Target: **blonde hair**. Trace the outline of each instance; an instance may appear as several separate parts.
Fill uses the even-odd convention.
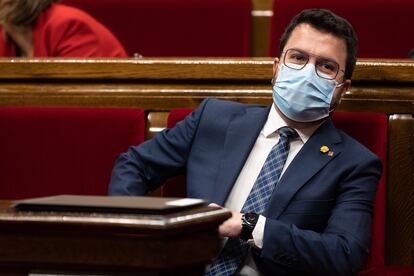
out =
[[[14,25],[19,26],[28,26],[33,24],[44,9],[45,9],[55,2],[57,2],[60,0],[0,0],[0,21],[5,23]]]

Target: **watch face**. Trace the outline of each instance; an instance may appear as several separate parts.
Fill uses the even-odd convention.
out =
[[[245,218],[247,222],[251,223],[255,223],[258,218],[258,215],[254,213],[247,213],[246,215],[245,213]]]

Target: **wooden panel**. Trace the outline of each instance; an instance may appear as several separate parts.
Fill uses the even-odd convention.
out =
[[[65,79],[94,81],[101,80],[194,80],[217,80],[226,81],[230,80],[255,81],[262,81],[268,83],[272,76],[272,70],[273,58],[217,59],[202,59],[198,58],[176,59],[171,58],[155,59],[35,59],[14,58],[16,59],[0,59],[0,80],[21,79],[52,79],[56,80]],[[355,82],[365,81],[396,82],[414,82],[414,60],[386,60],[360,59],[357,64],[353,78]]]
[[[137,107],[149,110],[158,110],[165,111],[173,108],[188,107],[195,108],[204,98],[213,97],[246,103],[267,104],[272,103],[272,92],[270,84],[264,85],[249,86],[218,84],[190,84],[186,85],[168,84],[116,84],[58,83],[43,84],[31,83],[20,84],[14,83],[2,83],[0,87],[0,105],[5,106],[85,106],[112,107]],[[414,91],[412,87],[363,86],[356,84],[344,98],[339,108],[342,111],[375,111],[390,114],[411,112],[411,105],[414,100]]]
[[[270,25],[272,10],[262,10],[260,11],[252,11],[251,28],[251,52],[250,56],[255,57],[264,57],[268,56],[269,35],[270,29]]]
[[[0,79],[22,79],[26,78],[37,79],[47,78],[48,79],[65,79],[94,80],[111,79],[126,80],[137,79],[160,80],[165,79],[183,80],[218,79],[222,80],[231,79],[258,80],[271,77],[271,60],[260,58],[252,59],[248,58],[240,59],[202,59],[198,58],[178,59],[171,58],[149,59],[59,59],[23,59],[0,59]]]
[[[146,139],[150,139],[154,137],[154,136],[165,128],[167,124],[168,112],[169,111],[153,111],[148,113],[147,120],[147,124]]]
[[[255,10],[272,10],[272,8],[273,0],[252,0],[252,9]]]
[[[264,57],[268,56],[269,38],[271,17],[273,16],[272,3],[274,2],[271,0],[252,0],[252,5],[251,28],[251,57]]]
[[[388,183],[387,212],[387,259],[387,263],[393,265],[399,265],[414,266],[414,204],[414,119],[411,113],[410,115],[390,115],[389,126]]]
[[[135,276],[140,272],[151,272],[155,275],[161,275],[160,271],[168,275],[180,275],[187,270],[197,274],[186,273],[188,275],[202,275],[204,265],[220,252],[221,240],[218,235],[217,228],[220,223],[232,215],[224,209],[203,207],[162,215],[116,214],[65,212],[17,212],[10,207],[10,202],[0,200],[0,272],[19,271],[27,272],[33,269],[52,270],[67,270],[111,272],[122,271],[135,272]]]

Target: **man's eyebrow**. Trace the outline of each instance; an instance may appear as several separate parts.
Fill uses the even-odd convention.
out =
[[[324,56],[319,56],[317,57],[323,60],[331,61],[337,63],[339,66],[339,62],[332,58],[322,57]]]
[[[311,54],[306,51],[299,48],[289,48],[293,50],[299,51],[308,55],[309,56],[314,56],[321,59],[329,61],[332,61],[338,64],[338,66],[339,64],[340,66],[339,61],[336,60],[336,59],[323,56]]]

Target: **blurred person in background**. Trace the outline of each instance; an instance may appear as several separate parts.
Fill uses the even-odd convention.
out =
[[[126,57],[127,55],[123,47],[116,37],[104,26],[88,14],[76,8],[71,7],[56,3],[59,0],[0,0],[0,57]]]

